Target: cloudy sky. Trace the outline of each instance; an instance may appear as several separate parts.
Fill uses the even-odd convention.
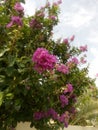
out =
[[[62,0],[62,4],[60,6],[61,12],[59,16],[60,20],[60,22],[57,27],[56,27],[54,31],[55,33],[55,38],[64,38],[69,37],[73,35],[75,35],[75,37],[74,44],[77,46],[83,45],[87,45],[88,47],[87,58],[89,65],[90,63],[89,70],[89,74],[91,77],[95,77],[98,72],[98,35],[98,0]],[[25,0],[26,2],[25,6],[25,10],[27,15],[33,15],[35,10],[36,9],[46,4],[46,0]],[[50,2],[55,2],[58,0],[47,0]],[[98,86],[98,80],[97,78],[96,83]]]

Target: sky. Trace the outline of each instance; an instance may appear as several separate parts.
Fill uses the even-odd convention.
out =
[[[98,0],[62,0],[62,4],[60,6],[60,12],[59,17],[60,21],[58,25],[54,30],[54,37],[57,38],[63,38],[70,37],[73,35],[75,35],[75,39],[73,44],[77,46],[83,45],[87,45],[88,46],[87,59],[87,60],[89,64],[89,76],[93,78],[95,78],[97,73],[98,73],[98,36]],[[25,6],[24,6],[26,14],[27,15],[34,15],[35,10],[40,7],[46,4],[46,0],[25,0],[26,2]],[[52,2],[56,2],[58,0],[47,0],[52,3]],[[98,87],[98,79],[96,79],[96,84]]]

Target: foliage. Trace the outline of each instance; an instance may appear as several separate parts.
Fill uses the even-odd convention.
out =
[[[0,130],[11,129],[16,127],[18,122],[23,122],[27,121],[31,122],[31,128],[33,126],[39,130],[52,130],[58,129],[61,127],[67,127],[69,123],[73,120],[75,112],[74,104],[78,98],[85,90],[95,82],[88,76],[88,66],[80,70],[80,66],[85,63],[84,56],[86,50],[87,52],[87,46],[82,46],[79,48],[72,46],[71,43],[74,39],[74,36],[63,40],[59,40],[55,41],[53,38],[53,27],[57,25],[59,21],[58,17],[59,9],[59,5],[61,1],[52,4],[52,5],[47,2],[45,6],[36,11],[34,16],[28,17],[24,17],[24,11],[19,2],[19,0],[8,0],[4,2],[1,2],[0,7]]]
[[[95,87],[90,87],[92,88],[87,90],[89,91],[86,92],[78,98],[78,100],[76,104],[76,107],[78,112],[76,114],[74,120],[70,123],[73,125],[83,125],[81,126],[91,125],[95,126],[98,125],[98,96],[97,98],[98,94],[96,93],[98,93],[98,89]]]

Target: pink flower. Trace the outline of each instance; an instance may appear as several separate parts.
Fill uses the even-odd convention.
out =
[[[67,38],[63,40],[63,44],[64,43],[68,45],[68,43],[69,43]]]
[[[58,6],[58,3],[54,2],[53,4],[54,6]]]
[[[68,74],[69,72],[69,70],[67,66],[63,64],[60,64],[59,66],[58,64],[56,69],[60,72],[65,73],[63,74]]]
[[[71,107],[69,111],[70,113],[75,114],[76,112],[76,111],[75,107]]]
[[[56,64],[57,60],[56,56],[51,54],[49,54],[48,50],[47,50],[44,48],[38,48],[34,53],[32,59],[32,60],[35,64],[35,68],[38,72],[42,72],[46,70],[52,70],[53,69],[55,64]]]
[[[80,46],[80,51],[84,52],[87,51],[87,45],[83,46]]]
[[[51,116],[54,120],[57,119],[58,119],[58,115],[56,111],[52,108],[51,107],[48,111],[48,116]]]
[[[97,72],[96,77],[98,77],[98,73]]]
[[[65,105],[68,105],[68,98],[63,94],[61,95],[60,96],[61,107],[64,108]]]
[[[22,26],[23,24],[21,18],[18,16],[12,16],[11,18],[11,22],[7,24],[7,26],[5,27],[9,28],[15,24],[19,26]]]
[[[43,118],[44,117],[44,113],[42,112],[35,112],[33,116],[35,120],[39,120]]]
[[[78,64],[79,62],[77,58],[75,57],[74,56],[71,60],[73,63]]]
[[[58,0],[57,3],[60,4],[62,3],[62,0]]]
[[[60,117],[59,115],[58,121],[64,124],[65,127],[68,127],[68,123],[69,119],[70,118],[68,113],[66,112],[67,113],[63,113]]]
[[[80,61],[83,65],[84,64],[87,62],[84,58],[85,57],[81,57]]]
[[[70,83],[66,85],[67,87],[68,92],[72,92],[73,90],[73,88],[72,83],[71,85]]]
[[[44,12],[41,12],[36,15],[39,17],[44,17],[45,16]]]
[[[14,5],[14,9],[19,12],[22,12],[24,9],[20,3],[18,2]]]
[[[65,94],[69,92],[71,93],[73,91],[73,87],[72,84],[68,83],[70,84],[66,84],[66,88],[67,87],[64,91],[64,95]]]
[[[46,7],[49,7],[50,5],[50,3],[48,1],[46,4]]]
[[[6,25],[7,28],[11,28],[9,27],[13,26],[13,21],[12,21]]]
[[[75,35],[73,35],[70,39],[70,41],[74,41]]]
[[[41,23],[39,22],[34,18],[30,21],[30,24],[29,22],[30,27],[35,28],[36,28],[39,29],[37,28],[41,29],[42,27]]]
[[[51,18],[49,19],[55,20],[56,18],[57,17],[53,15],[48,17]]]

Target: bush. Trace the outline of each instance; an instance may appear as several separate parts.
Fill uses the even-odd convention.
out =
[[[35,126],[34,127],[39,130],[48,129],[56,130],[61,127],[67,127],[74,118],[76,111],[74,105],[78,98],[89,86],[93,84],[93,80],[88,76],[88,67],[80,68],[81,65],[85,63],[84,55],[87,50],[87,46],[82,46],[79,48],[72,46],[71,43],[74,39],[74,36],[67,38],[55,41],[53,38],[53,27],[57,25],[59,21],[58,17],[59,9],[59,5],[61,1],[52,4],[46,3],[45,7],[41,8],[34,13],[36,14],[30,17],[25,17],[23,8],[19,2],[23,2],[23,0],[11,0],[4,1],[6,2],[1,1],[0,8],[0,129],[2,130],[15,128],[18,122],[31,122],[31,127]]]

